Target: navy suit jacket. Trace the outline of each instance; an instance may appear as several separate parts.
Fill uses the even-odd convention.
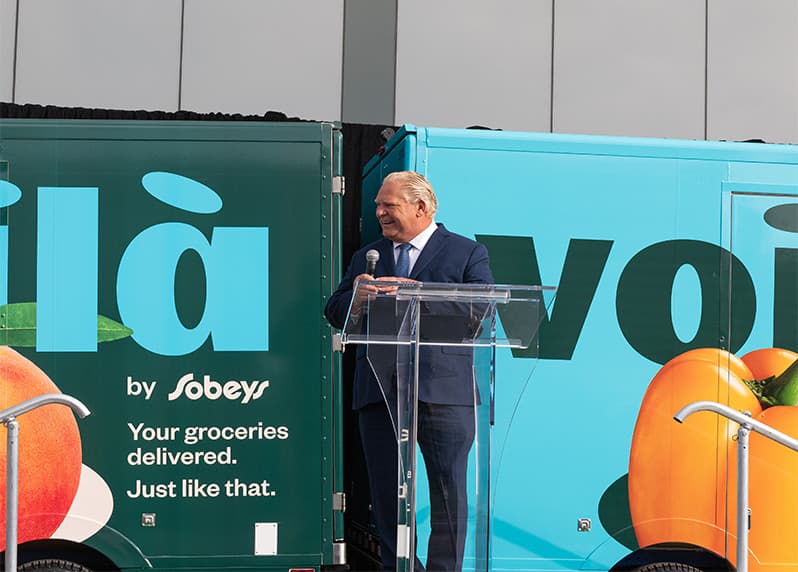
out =
[[[441,283],[493,283],[487,250],[484,245],[449,231],[439,222],[438,227],[421,252],[409,277],[422,282]],[[439,346],[423,347],[420,363],[418,400],[423,402],[454,405],[473,405],[475,399],[472,377],[472,352],[470,348]],[[381,254],[374,273],[375,278],[395,275],[393,245],[390,240],[383,238],[366,246],[355,253],[341,282],[328,301],[324,312],[330,324],[339,329],[343,327],[353,294],[353,279],[366,271],[365,253],[372,248]],[[353,394],[353,410],[384,400],[372,368],[366,356],[366,345],[358,345]],[[390,383],[390,375],[380,374],[389,398],[395,398],[395,379]],[[397,350],[392,346],[382,346],[386,349]]]

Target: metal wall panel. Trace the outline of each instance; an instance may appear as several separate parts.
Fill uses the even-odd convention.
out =
[[[392,124],[394,120],[395,69],[396,51],[396,22],[397,0],[375,2],[371,0],[345,0],[345,11],[343,47],[343,68],[342,121],[369,124]]]
[[[551,0],[509,0],[497,5],[477,2],[405,0],[399,3],[397,21],[396,124],[407,122],[434,126],[461,127],[476,125],[515,130],[550,131]]]
[[[14,58],[16,17],[16,0],[0,0],[0,101],[11,102],[13,93]]]
[[[704,139],[705,3],[692,0],[650,0],[646,2],[630,2],[626,0],[608,0],[601,2],[586,0],[559,0],[555,6],[554,91],[553,130],[558,132]]]
[[[709,139],[741,140],[759,138],[771,142],[798,142],[798,4],[793,0],[774,0],[753,3],[742,0],[710,0],[709,7],[707,114]]]
[[[272,110],[308,119],[397,124],[405,122],[453,127],[475,125],[521,130],[732,140],[759,138],[776,142],[798,142],[798,6],[791,0],[750,3],[741,0],[650,0],[644,4],[618,0],[508,0],[496,6],[473,0],[428,2],[409,0],[375,3],[364,0],[232,0],[228,2],[165,0],[85,0],[73,4],[49,0],[0,0],[0,101],[86,107],[260,114]]]
[[[84,0],[80,2],[60,2],[53,0],[27,0],[20,4],[16,86],[16,103],[35,103],[52,105],[176,111],[178,101],[181,0],[140,0],[136,2],[121,0]]]
[[[223,112],[249,114],[262,114],[270,110],[314,120],[339,120],[341,115],[341,91],[343,0],[295,0],[289,3],[276,0],[233,0],[222,2],[211,0],[193,0],[186,5],[184,34],[182,104],[184,109],[201,112]]]

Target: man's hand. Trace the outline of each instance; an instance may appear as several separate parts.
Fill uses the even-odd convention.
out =
[[[352,313],[359,315],[363,305],[369,297],[379,294],[388,295],[395,295],[398,289],[399,283],[417,283],[417,280],[401,277],[390,276],[377,279],[368,274],[364,273],[355,277],[353,284],[353,288],[356,293],[352,306]],[[397,285],[358,284],[362,281],[375,281],[397,283]]]

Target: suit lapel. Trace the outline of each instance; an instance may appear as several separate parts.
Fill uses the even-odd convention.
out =
[[[392,241],[384,239],[377,245],[377,249],[380,254],[380,258],[377,265],[377,270],[374,272],[378,275],[374,278],[381,276],[393,276],[395,272],[395,265]]]
[[[449,233],[446,230],[443,225],[439,223],[437,228],[428,241],[421,252],[415,264],[411,273],[410,278],[415,279],[429,264],[437,255],[443,247],[446,239]]]

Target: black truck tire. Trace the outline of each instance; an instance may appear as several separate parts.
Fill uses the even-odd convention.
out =
[[[42,559],[28,562],[18,567],[18,572],[92,572],[83,565],[70,561],[58,559]]]
[[[645,565],[634,570],[634,572],[702,572],[701,570],[689,565],[678,563],[659,562]]]

